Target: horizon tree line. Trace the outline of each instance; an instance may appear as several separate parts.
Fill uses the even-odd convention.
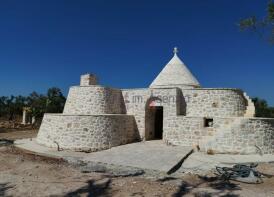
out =
[[[61,113],[63,110],[65,103],[66,99],[63,95],[61,89],[56,87],[53,87],[48,89],[46,94],[40,94],[35,91],[34,91],[30,94],[27,96],[17,95],[19,96],[10,95],[12,96],[0,96],[0,118],[10,120],[8,121],[13,121],[17,119],[22,117],[23,109],[23,108],[27,107],[29,109],[28,112],[32,117],[38,118],[42,118],[43,114],[46,113]]]
[[[53,87],[48,89],[46,94],[40,94],[34,91],[27,96],[17,95],[19,96],[10,95],[12,96],[0,96],[0,118],[10,120],[8,121],[13,121],[19,118],[22,118],[23,108],[27,107],[29,109],[28,112],[31,116],[38,119],[43,117],[44,113],[62,113],[66,100],[60,88],[56,87]],[[258,97],[254,97],[252,100],[255,106],[256,112],[255,117],[263,117],[274,118],[274,107],[269,106],[266,100],[262,99]]]

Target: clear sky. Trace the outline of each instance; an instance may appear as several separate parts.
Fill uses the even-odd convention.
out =
[[[241,18],[254,15],[265,16],[267,0],[240,0],[236,1],[228,0],[176,0],[150,0],[123,1],[119,0],[85,0],[46,0],[23,1],[5,0],[0,0],[0,95],[26,95],[34,90],[44,94],[49,87],[55,86],[59,87],[67,94],[69,86],[79,84],[80,75],[89,72],[98,75],[102,85],[124,88],[130,88],[147,87],[171,58],[174,45],[179,48],[179,55],[184,62],[200,82],[203,87],[222,87],[241,88],[251,96],[258,96],[267,100],[270,104],[274,106],[274,48],[253,34],[240,32],[236,24]]]

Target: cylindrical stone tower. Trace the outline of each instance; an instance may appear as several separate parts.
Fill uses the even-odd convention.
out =
[[[96,151],[110,148],[116,146],[129,143],[138,140],[138,132],[137,130],[134,116],[126,115],[125,105],[123,99],[121,90],[97,85],[97,79],[95,75],[89,74],[81,75],[80,86],[74,86],[70,88],[63,114],[45,114],[37,137],[37,143],[52,147],[58,147],[62,149],[69,149],[77,151]]]

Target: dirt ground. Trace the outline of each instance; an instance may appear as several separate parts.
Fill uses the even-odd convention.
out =
[[[15,131],[19,131],[34,130],[39,128],[41,121],[40,119],[35,122],[37,123],[33,124],[27,124],[25,125],[21,124],[21,118],[18,118],[17,116],[17,118],[11,121],[8,120],[4,118],[0,118],[0,134],[3,133],[7,133]]]
[[[38,132],[38,130],[36,129],[31,129],[27,130],[17,131],[4,132],[0,132],[0,139],[5,139],[12,140],[28,138],[32,138],[36,137],[36,136]]]
[[[196,175],[186,175],[180,178],[165,177],[161,178],[145,177],[115,177],[109,174],[99,173],[88,173],[82,172],[70,166],[65,162],[61,160],[43,157],[29,154],[11,146],[2,146],[0,149],[0,196],[175,196],[247,196],[274,196],[274,178],[264,178],[264,183],[260,184],[247,184],[236,182],[225,183],[217,179],[213,176],[204,177],[200,177]],[[37,132],[33,130],[31,131],[17,131],[6,133],[0,133],[0,139],[13,139],[29,137],[35,137]],[[274,163],[270,164],[259,164],[259,171],[269,174],[274,174]]]

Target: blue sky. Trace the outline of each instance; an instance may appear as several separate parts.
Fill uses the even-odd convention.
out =
[[[80,75],[89,72],[96,74],[99,78],[101,84],[114,87],[127,88],[147,87],[157,75],[172,56],[172,50],[175,45],[179,48],[179,55],[184,62],[200,82],[203,87],[222,87],[241,88],[251,96],[258,96],[267,100],[270,104],[274,106],[274,47],[268,44],[253,34],[240,32],[236,24],[240,19],[251,15],[264,16],[266,11],[267,0],[244,0],[240,1],[212,0],[206,1],[202,0],[184,1],[180,0],[152,1],[139,0],[135,1],[106,0],[78,1],[63,0],[32,1],[1,0],[0,5],[0,95],[26,95],[34,90],[44,94],[49,87],[55,86],[59,87],[67,94],[69,86],[79,84]]]

